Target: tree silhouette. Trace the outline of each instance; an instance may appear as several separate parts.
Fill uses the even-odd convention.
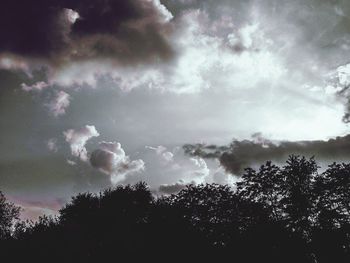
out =
[[[0,192],[0,239],[5,239],[9,237],[11,232],[11,229],[13,225],[15,220],[19,219],[20,209],[20,208],[9,202],[7,200],[3,194],[4,193]]]
[[[312,219],[313,199],[313,183],[318,174],[318,167],[314,159],[312,158],[308,160],[304,157],[290,156],[287,161],[287,165],[282,168],[283,182],[282,193],[283,197],[281,201],[281,204],[286,214],[287,227],[291,229],[292,231],[300,234],[307,238],[308,238],[312,224],[311,219]]]
[[[210,260],[221,262],[231,258],[239,262],[298,262],[307,263],[350,262],[350,217],[349,213],[350,179],[350,164],[332,164],[323,173],[319,173],[315,160],[297,156],[290,156],[283,167],[267,162],[258,169],[247,168],[240,181],[234,186],[211,184],[189,185],[178,193],[168,196],[155,197],[145,183],[117,187],[106,190],[98,194],[82,193],[75,196],[59,211],[59,215],[55,218],[43,216],[36,222],[19,222],[14,226],[12,221],[18,217],[18,209],[6,201],[5,197],[1,194],[1,216],[7,238],[0,243],[3,252],[0,257],[8,262],[17,262],[34,259],[38,262],[97,262],[111,260],[138,262],[142,260],[191,260],[195,261]]]
[[[316,202],[315,221],[316,226],[314,230],[313,237],[314,248],[319,255],[319,262],[326,262],[332,261],[343,262],[349,262],[350,240],[350,187],[350,164],[340,164],[332,163],[325,172],[316,178],[314,192]]]
[[[244,173],[241,181],[237,183],[237,192],[239,196],[246,200],[254,201],[263,205],[265,209],[268,209],[272,218],[272,220],[277,221],[281,219],[282,215],[280,204],[281,200],[283,196],[283,179],[282,175],[281,170],[278,166],[274,165],[270,162],[265,163],[267,164],[261,166],[258,172],[251,168],[247,168]]]

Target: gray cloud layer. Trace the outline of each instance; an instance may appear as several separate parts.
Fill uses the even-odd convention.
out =
[[[350,135],[339,137],[325,141],[307,141],[287,142],[289,141],[273,142],[265,139],[259,135],[255,135],[253,140],[247,140],[239,141],[235,140],[228,146],[203,145],[203,144],[190,145],[190,144],[184,146],[185,153],[186,153],[192,156],[198,156],[204,158],[218,158],[222,166],[229,172],[238,176],[243,170],[243,169],[256,164],[261,164],[268,160],[277,161],[284,161],[290,154],[303,155],[309,157],[313,156],[319,161],[329,162],[338,161],[344,161],[348,162],[350,158]]]

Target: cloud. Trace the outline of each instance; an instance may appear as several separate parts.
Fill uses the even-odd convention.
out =
[[[349,91],[350,85],[350,64],[345,64],[338,67],[332,72],[329,75],[329,77],[327,83],[326,91],[330,93],[336,94],[340,101],[345,105],[346,105],[343,120],[346,124],[350,122],[350,89]]]
[[[29,0],[24,2],[17,0],[6,0],[1,2],[0,21],[0,53],[12,54],[35,60],[45,61],[52,65],[65,63],[69,61],[96,58],[111,58],[115,61],[128,64],[130,63],[158,59],[165,59],[171,57],[173,52],[165,37],[169,28],[169,21],[172,17],[171,13],[157,0],[131,0],[119,1],[113,0],[101,1],[65,0],[39,1]]]
[[[55,152],[59,151],[58,150],[57,140],[56,138],[52,138],[48,140],[47,143],[47,147],[50,151]]]
[[[197,169],[196,168],[193,172],[192,170],[193,181],[196,183],[202,183],[204,182],[206,177],[208,177],[210,173],[210,169],[208,168],[207,164],[203,158],[191,158],[190,161],[194,164]]]
[[[83,161],[88,161],[87,149],[85,147],[86,142],[90,139],[94,137],[98,137],[99,135],[94,125],[86,125],[86,126],[76,130],[72,129],[63,132],[65,139],[70,145],[72,155],[79,158]]]
[[[347,2],[324,1],[304,0],[289,1],[285,0],[247,1],[234,0],[162,1],[83,1],[72,0],[28,1],[12,0],[22,8],[7,8],[7,0],[1,2],[0,14],[7,12],[12,16],[0,16],[1,35],[0,69],[14,70],[18,80],[1,75],[4,79],[1,100],[4,122],[12,125],[3,125],[3,156],[15,163],[20,156],[42,160],[48,153],[46,149],[35,147],[35,143],[42,143],[42,137],[48,138],[79,123],[97,123],[106,140],[112,140],[117,133],[120,142],[134,153],[129,159],[142,159],[148,169],[143,173],[126,176],[124,183],[132,183],[144,179],[153,187],[176,184],[180,179],[189,184],[196,175],[199,183],[206,172],[205,165],[199,166],[189,158],[172,150],[174,146],[189,142],[208,142],[205,147],[193,145],[187,150],[204,159],[211,173],[203,181],[225,182],[229,177],[222,171],[217,172],[218,159],[227,152],[227,164],[224,159],[221,163],[231,171],[239,171],[253,163],[281,157],[268,151],[288,140],[320,140],[347,133],[349,128],[342,121],[349,97],[343,89],[347,84],[348,69],[337,66],[347,64],[350,43],[348,15],[350,10]],[[75,100],[69,100],[75,107],[56,107],[70,114],[62,119],[47,119],[46,112],[39,112],[36,104],[49,103],[58,89],[71,94]],[[67,172],[52,176],[64,182],[70,181],[73,173],[89,174],[109,184],[109,176],[94,176],[100,172],[72,157],[77,164],[74,168],[69,165],[61,147],[55,157],[63,157],[61,161],[52,161],[50,165],[66,167]],[[40,170],[50,170],[49,164],[34,170],[24,169],[10,164],[4,174],[11,174],[15,167],[18,178],[25,170],[25,178],[40,175]],[[43,78],[29,77],[32,69],[41,69],[41,65],[51,68]],[[82,147],[74,147],[74,155],[87,160],[89,156],[84,142]],[[271,142],[249,137],[256,131],[261,131]],[[334,83],[327,83],[329,70],[338,69]],[[32,100],[25,92],[11,92],[23,82],[22,88],[34,96]],[[145,145],[163,145],[167,150],[157,149],[144,149]],[[237,138],[234,151],[227,144],[233,136]],[[26,180],[41,186],[43,179]],[[87,177],[83,176],[79,185],[87,185]],[[123,167],[128,170],[141,166],[136,164]],[[32,123],[33,129],[28,129],[28,120]],[[282,151],[286,153],[294,150],[290,148]],[[86,84],[96,89],[85,89]],[[47,33],[38,35],[39,29]],[[50,11],[46,12],[48,6],[53,6]],[[121,9],[115,10],[117,4]]]
[[[260,136],[255,135],[252,140],[245,140],[241,141],[235,140],[229,146],[221,147],[212,145],[210,146],[202,145],[198,144],[194,146],[192,151],[188,150],[190,147],[186,144],[185,149],[186,153],[192,156],[198,156],[204,158],[218,158],[222,166],[229,172],[236,175],[242,173],[243,169],[257,164],[259,165],[269,160],[280,162],[284,161],[291,154],[303,155],[309,157],[314,156],[319,162],[348,161],[350,157],[350,135],[327,140],[303,141],[289,142],[291,141],[270,141]],[[216,154],[209,154],[214,148]]]
[[[29,92],[30,91],[41,91],[45,89],[49,86],[46,82],[42,81],[38,81],[40,82],[37,82],[31,85],[28,85],[24,83],[21,84],[22,90]]]
[[[161,194],[172,195],[170,194],[175,194],[186,188],[186,184],[187,185],[183,180],[179,180],[179,181],[173,184],[163,184],[159,186],[158,190]]]
[[[57,57],[63,57],[64,66],[50,65],[55,69],[48,72],[49,83],[67,87],[87,85],[99,88],[98,81],[104,78],[111,80],[109,85],[127,91],[138,89],[149,89],[182,94],[195,94],[208,92],[226,94],[237,109],[234,113],[252,115],[264,115],[255,117],[265,124],[255,124],[264,127],[264,134],[274,133],[275,137],[282,139],[309,139],[309,134],[294,132],[294,138],[285,133],[297,126],[309,125],[308,130],[322,124],[322,120],[309,116],[318,110],[332,129],[318,129],[317,139],[342,133],[341,120],[344,109],[342,102],[334,98],[334,94],[326,94],[322,88],[315,92],[310,92],[315,86],[323,84],[325,74],[346,57],[341,38],[345,36],[337,31],[348,32],[344,18],[339,15],[339,9],[346,13],[348,5],[343,3],[338,5],[328,2],[315,8],[320,12],[310,10],[309,6],[300,1],[291,3],[271,1],[272,5],[265,5],[257,1],[220,1],[220,5],[213,1],[174,1],[140,0],[114,1],[110,0],[101,2],[61,1],[43,5],[43,11],[54,5],[61,20],[58,29],[64,32],[65,46],[69,45],[68,54],[64,47]],[[308,113],[280,129],[275,128],[287,118],[285,114],[295,115],[304,110]],[[318,35],[311,39],[312,32],[326,32],[322,35]],[[334,59],[324,59],[329,53],[334,55]],[[253,104],[257,106],[252,110],[245,110]],[[324,52],[326,45],[331,52]],[[164,59],[171,53],[171,60]],[[296,12],[295,19],[290,15]],[[163,49],[163,42],[167,48]],[[270,115],[276,116],[273,120]]]
[[[15,71],[22,71],[26,73],[30,76],[30,68],[28,64],[25,60],[15,56],[6,54],[8,55],[0,55],[0,69]]]
[[[68,108],[70,104],[71,96],[67,93],[63,91],[58,91],[56,94],[54,99],[48,104],[46,104],[51,114],[55,117],[57,117],[65,114],[66,113],[66,109]]]
[[[90,158],[90,162],[92,166],[102,171],[111,176],[111,183],[115,184],[119,183],[125,179],[129,174],[136,173],[143,171],[145,167],[144,161],[140,159],[136,160],[130,160],[129,156],[126,155],[120,143],[114,142],[101,142],[99,145],[99,149],[94,150],[91,154]]]
[[[210,174],[210,170],[207,165],[207,164],[204,159],[200,158],[190,158],[190,161],[195,168],[193,170],[189,171],[190,175],[187,177],[191,180],[181,179],[174,183],[170,184],[161,184],[158,189],[158,192],[162,194],[171,195],[169,194],[174,194],[186,188],[186,186],[192,184],[196,185],[197,184],[201,184],[207,182],[208,178]],[[212,176],[216,176],[215,177],[214,179],[218,179],[218,171]],[[223,178],[219,178],[223,181],[225,176],[223,172],[222,174],[219,175]]]
[[[168,152],[166,147],[159,145],[161,146],[155,147],[148,146],[144,147],[147,149],[154,150],[157,154],[157,155],[161,156],[165,163],[173,162],[174,158],[174,154],[171,152],[169,150]]]
[[[67,163],[72,166],[74,166],[78,164],[74,161],[67,159]]]
[[[212,183],[224,185],[234,186],[238,178],[233,176],[229,173],[222,167],[218,167],[213,173],[212,179]]]

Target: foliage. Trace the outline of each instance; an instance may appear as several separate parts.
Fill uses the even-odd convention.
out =
[[[9,237],[13,225],[15,220],[18,220],[20,211],[20,208],[15,206],[14,204],[8,202],[2,192],[0,192],[0,239],[4,239]]]
[[[250,168],[246,169],[240,181],[234,187],[225,185],[212,184],[190,185],[176,194],[155,198],[145,183],[123,186],[105,190],[99,194],[83,193],[76,196],[60,210],[58,218],[42,217],[36,222],[20,222],[15,226],[11,240],[2,241],[7,252],[2,257],[8,256],[14,262],[26,259],[34,259],[38,262],[46,262],[50,259],[59,262],[100,262],[112,259],[130,262],[145,260],[183,260],[185,256],[187,260],[213,260],[221,262],[230,257],[238,262],[350,262],[350,164],[331,164],[325,172],[319,173],[315,160],[297,156],[290,156],[285,165],[280,167],[268,162],[256,170]],[[1,216],[3,224],[9,233],[12,226],[11,222],[18,216],[18,209],[7,203],[1,194]],[[16,254],[17,249],[22,252]]]

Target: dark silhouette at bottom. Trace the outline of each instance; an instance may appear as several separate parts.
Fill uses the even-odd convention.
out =
[[[186,262],[190,261],[237,262],[252,262],[301,263],[305,262],[334,263],[350,262],[350,164],[332,164],[324,173],[318,173],[316,160],[292,155],[287,161],[285,166],[279,167],[268,162],[257,170],[246,169],[241,181],[234,187],[214,184],[198,185],[189,185],[177,194],[155,198],[144,183],[139,183],[133,186],[120,186],[105,191],[98,195],[87,193],[77,195],[60,210],[58,218],[41,217],[39,221],[34,223],[25,222],[9,223],[18,217],[18,212],[14,206],[6,202],[4,196],[0,202],[0,227],[1,233],[0,262],[167,262],[171,261]]]

